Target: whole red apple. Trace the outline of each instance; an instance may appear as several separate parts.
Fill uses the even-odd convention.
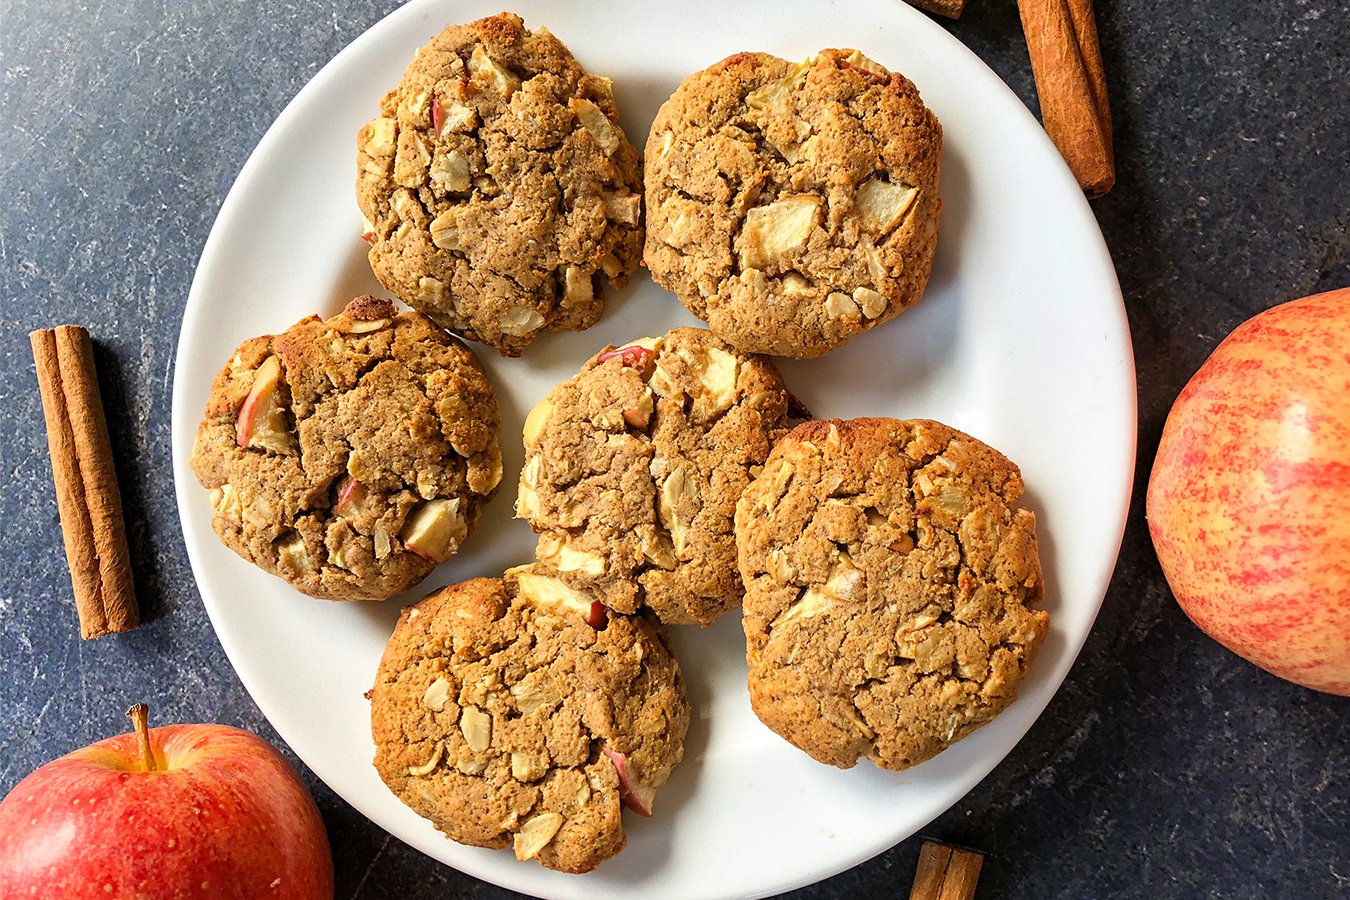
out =
[[[46,764],[27,776],[0,803],[0,898],[32,897],[155,898],[246,898],[333,898],[333,868],[328,840],[314,801],[287,762],[265,741],[237,728],[205,724],[146,728],[143,704],[131,710],[137,731],[104,740]]]
[[[1182,391],[1168,416],[1146,494],[1148,525],[1164,572],[1182,608],[1202,630],[1244,658],[1285,679],[1328,693],[1350,696],[1350,291],[1350,287],[1281,304],[1244,322],[1225,339]]]

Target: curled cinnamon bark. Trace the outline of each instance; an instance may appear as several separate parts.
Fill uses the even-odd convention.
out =
[[[1018,0],[1019,11],[1027,40],[1044,126],[1089,198],[1100,197],[1113,186],[1115,177],[1110,115],[1105,78],[1091,0]]]
[[[66,325],[30,333],[43,405],[65,547],[83,639],[136,629],[139,624],[119,493],[88,332],[83,327]]]

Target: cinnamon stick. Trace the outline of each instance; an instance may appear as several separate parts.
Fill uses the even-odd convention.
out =
[[[939,842],[927,841],[922,846],[915,877],[910,895],[910,900],[973,900],[977,881],[983,858],[982,854]]]
[[[954,19],[959,18],[965,7],[967,0],[908,0],[910,4],[918,8]]]
[[[139,624],[121,504],[88,332],[83,327],[67,325],[30,333],[43,405],[60,518],[83,639],[136,629]]]
[[[1091,0],[1017,0],[1028,45],[1044,126],[1089,198],[1100,197],[1114,185],[1115,177],[1111,121],[1103,66]]]

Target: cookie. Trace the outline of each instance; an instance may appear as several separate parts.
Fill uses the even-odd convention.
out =
[[[478,522],[482,505],[495,493],[502,471],[498,437],[500,418],[493,391],[471,350],[417,313],[399,313],[391,302],[367,296],[352,301],[342,313],[324,322],[313,315],[279,335],[254,338],[242,344],[215,379],[190,461],[200,483],[210,491],[213,529],[231,550],[313,597],[334,600],[384,599],[409,588],[456,552]]]
[[[586,73],[563,44],[545,29],[526,31],[519,16],[504,14],[445,29],[417,52],[398,87],[381,99],[380,115],[358,132],[357,200],[366,221],[370,265],[383,286],[446,328],[515,357],[542,330],[582,330],[597,322],[603,309],[603,286],[622,287],[638,265],[641,252],[641,185],[637,154],[620,129],[609,79]]]
[[[994,449],[945,425],[923,420],[861,419],[805,422],[784,437],[739,502],[736,517],[740,570],[747,587],[743,615],[752,706],[763,723],[820,762],[846,768],[865,755],[883,769],[903,769],[928,759],[994,717],[1011,702],[1047,631],[1049,613],[1035,609],[1044,594],[1032,512],[1015,506],[1024,486],[1017,467]]]
[[[788,394],[774,365],[765,358],[738,353],[702,328],[678,328],[659,338],[645,338],[593,356],[575,377],[555,387],[528,415],[524,429],[525,457],[515,511],[540,534],[536,557],[574,589],[595,593],[608,606],[625,614],[650,607],[665,624],[709,623],[739,604],[744,590],[736,571],[733,523],[736,501],[775,441],[786,431]]]
[[[507,572],[505,580],[477,579],[449,587],[404,610],[383,655],[370,699],[376,770],[398,798],[457,842],[488,848],[513,846],[516,856],[563,872],[590,871],[626,846],[620,806],[650,816],[653,796],[681,758],[690,713],[681,674],[663,628],[649,615],[591,617],[592,601],[529,565]]]
[[[687,78],[658,111],[645,151],[647,228],[644,260],[657,283],[673,292],[722,339],[744,351],[802,358],[821,356],[915,304],[923,293],[935,252],[941,204],[938,193],[941,128],[912,83],[852,50],[824,50],[812,59],[797,65],[763,53],[740,53]]]

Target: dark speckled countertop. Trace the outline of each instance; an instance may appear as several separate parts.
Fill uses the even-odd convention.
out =
[[[1016,749],[972,793],[922,832],[984,850],[980,898],[1191,897],[1350,898],[1350,701],[1297,688],[1249,666],[1196,631],[1172,600],[1148,541],[1142,491],[1167,409],[1179,389],[1223,336],[1243,319],[1279,301],[1350,284],[1350,6],[1344,0],[1097,0],[1115,124],[1118,183],[1095,207],[1124,290],[1137,359],[1140,427],[1135,499],[1118,567],[1094,631],[1056,699]],[[47,2],[0,0],[0,467],[0,522],[6,545],[0,563],[0,793],[42,762],[124,728],[127,697],[153,696],[157,721],[216,721],[246,727],[282,744],[233,674],[194,589],[173,501],[169,403],[176,338],[194,267],[220,204],[248,154],[278,112],[327,60],[396,5],[392,0]],[[85,643],[76,638],[27,332],[66,321],[85,323],[94,335],[146,625],[133,635]],[[306,772],[333,840],[339,898],[507,897],[506,893],[438,864],[384,834]],[[973,0],[961,22],[944,24],[1036,108],[1014,0]],[[852,870],[793,896],[893,897],[907,892],[921,841],[916,837]]]

